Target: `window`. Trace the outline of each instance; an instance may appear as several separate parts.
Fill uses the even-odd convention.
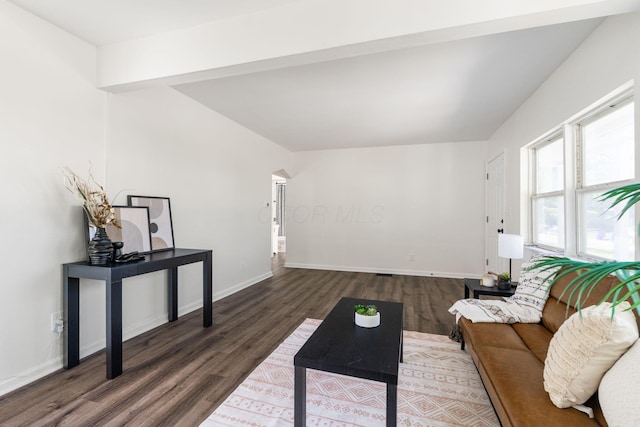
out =
[[[533,229],[534,241],[541,245],[560,249],[564,247],[564,144],[561,135],[551,139],[545,144],[534,149],[534,161],[535,165],[533,207]]]
[[[594,256],[601,258],[623,260],[633,260],[635,253],[635,232],[633,211],[629,211],[621,220],[617,220],[620,209],[606,210],[611,203],[599,201],[599,197],[605,191],[631,182],[635,178],[634,129],[634,104],[629,99],[617,104],[609,106],[607,110],[583,122],[576,125],[577,131],[578,154],[581,161],[578,176],[577,194],[578,216],[578,255]]]
[[[568,256],[622,260],[635,260],[636,234],[634,215],[631,209],[618,221],[619,209],[607,210],[611,202],[602,202],[599,197],[608,190],[628,184],[635,180],[635,166],[634,101],[631,91],[627,92],[582,115],[580,119],[565,123],[561,130],[534,144],[530,151],[532,158],[532,174],[530,206],[532,243],[545,248],[561,251]]]

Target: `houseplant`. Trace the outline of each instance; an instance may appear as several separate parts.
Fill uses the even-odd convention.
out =
[[[362,327],[371,328],[379,326],[380,322],[380,314],[377,309],[376,305],[363,305],[359,304],[354,307],[355,315],[354,320],[357,325]]]
[[[559,274],[548,278],[550,286],[563,277],[570,274],[576,274],[575,278],[570,281],[563,293],[569,292],[569,301],[574,301],[577,310],[582,310],[584,301],[592,289],[596,287],[598,283],[609,275],[615,275],[621,282],[608,292],[600,302],[611,298],[613,308],[630,297],[633,303],[630,309],[636,309],[640,314],[640,261],[585,262],[562,257],[545,256],[536,261],[531,268],[536,269],[551,270],[560,268]],[[640,200],[640,184],[631,184],[607,191],[600,196],[600,200],[611,202],[608,210],[621,204],[622,208],[618,216],[618,220]],[[640,239],[640,227],[637,233]]]
[[[89,259],[91,264],[102,265],[107,264],[111,260],[113,253],[113,245],[106,232],[105,227],[110,224],[120,229],[120,225],[115,215],[115,211],[110,202],[102,185],[96,181],[92,174],[91,169],[89,169],[89,178],[85,180],[68,167],[66,165],[62,170],[65,186],[78,200],[82,202],[82,206],[89,223],[96,228],[96,232],[89,243],[88,248]]]
[[[509,289],[510,289],[511,285],[511,276],[509,272],[502,272],[498,277],[498,288],[502,290]]]

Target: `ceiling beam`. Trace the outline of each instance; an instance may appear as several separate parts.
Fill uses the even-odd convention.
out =
[[[172,85],[275,69],[423,45],[616,14],[640,10],[640,0],[478,0],[402,0],[301,0],[259,12],[139,39],[103,46],[98,49],[98,87],[113,92],[121,92],[159,84]]]

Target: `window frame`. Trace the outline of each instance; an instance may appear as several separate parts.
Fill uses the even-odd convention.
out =
[[[605,192],[637,181],[637,174],[634,169],[634,176],[628,179],[612,181],[602,183],[587,185],[584,184],[586,167],[585,162],[583,132],[584,127],[610,114],[616,110],[635,103],[634,93],[625,92],[621,95],[614,98],[594,109],[571,123],[571,125],[574,129],[576,165],[575,178],[575,205],[576,207],[574,219],[575,223],[576,254],[579,258],[600,261],[611,261],[611,258],[605,258],[585,251],[586,243],[586,238],[581,231],[583,218],[581,214],[582,210],[581,203],[585,194],[596,192]],[[636,153],[634,152],[634,164],[637,157]],[[637,251],[637,238],[636,240],[636,253]],[[634,143],[634,151],[637,150]]]
[[[563,133],[561,129],[557,129],[545,137],[540,140],[531,147],[531,153],[532,163],[530,208],[531,228],[532,242],[542,248],[555,251],[563,251],[566,246],[566,232],[564,232],[566,228],[566,212],[564,208],[566,196],[566,178],[563,178],[562,189],[540,193],[537,192],[538,175],[537,173],[538,169],[537,164],[539,150],[552,144],[559,141],[561,142],[563,154],[563,176],[565,176],[566,162],[565,141],[563,137]],[[554,197],[563,197],[563,221],[564,225],[563,230],[563,234],[559,236],[561,241],[561,246],[555,246],[539,242],[534,240],[537,235],[537,227],[535,202],[538,200],[553,198]]]
[[[529,189],[528,200],[528,229],[530,245],[541,250],[566,256],[595,261],[612,260],[585,252],[587,237],[582,235],[582,202],[584,194],[596,191],[604,191],[640,181],[640,148],[634,143],[634,176],[628,179],[583,186],[585,172],[582,131],[583,127],[611,113],[614,109],[621,108],[629,104],[633,104],[636,118],[638,105],[636,104],[633,83],[629,82],[613,93],[543,135],[526,146],[528,157],[528,185]],[[556,197],[563,196],[564,206],[564,231],[562,247],[558,247],[536,241],[537,236],[535,207],[536,201],[546,197]],[[559,137],[563,142],[564,185],[562,190],[537,194],[536,190],[537,174],[537,150],[556,141]],[[635,234],[634,260],[640,255],[639,238]],[[640,206],[636,206],[634,221],[637,227],[640,211]],[[638,142],[638,130],[634,120],[634,142]]]

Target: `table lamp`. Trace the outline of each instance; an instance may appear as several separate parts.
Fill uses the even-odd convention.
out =
[[[509,258],[509,273],[512,278],[512,268],[511,263],[512,259],[522,259],[524,256],[524,239],[522,235],[504,234],[498,234],[498,256],[504,258]]]

